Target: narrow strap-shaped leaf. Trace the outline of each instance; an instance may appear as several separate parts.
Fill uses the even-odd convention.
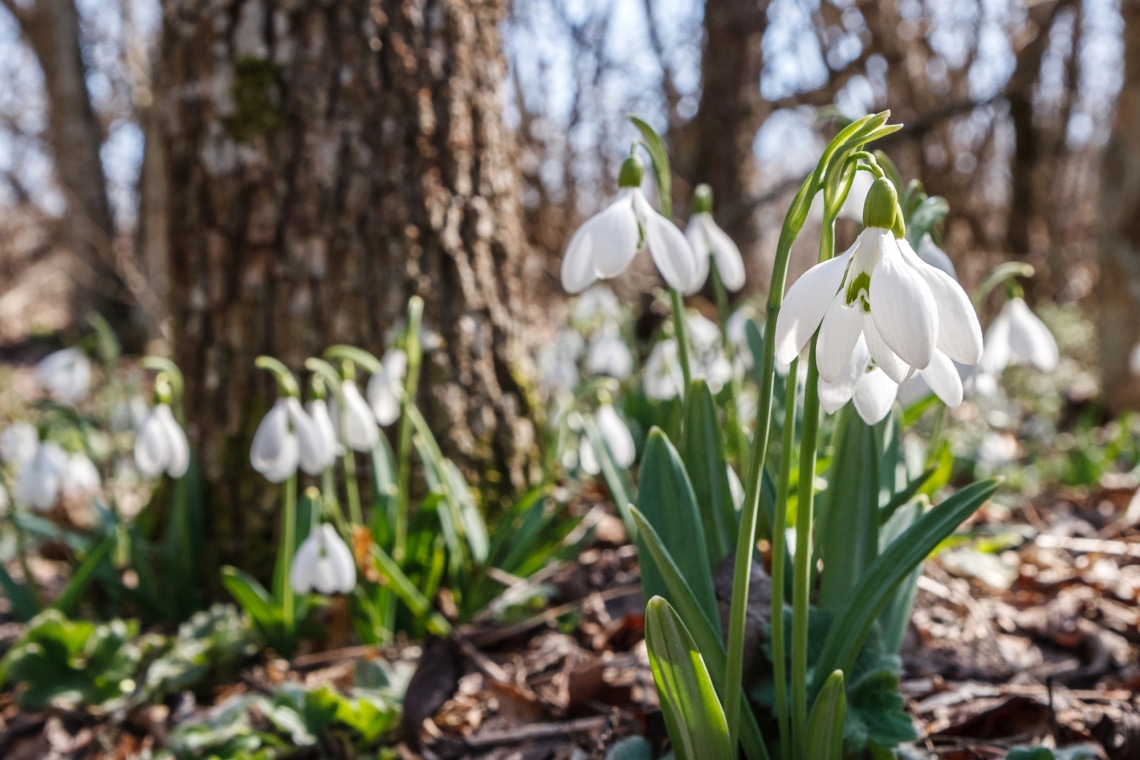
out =
[[[730,744],[726,719],[703,659],[684,624],[673,608],[662,597],[653,597],[647,605],[645,631],[649,659],[673,749],[679,760],[731,760],[735,754]]]
[[[107,535],[87,556],[76,570],[62,591],[49,607],[64,613],[69,614],[88,587],[99,567],[107,558],[117,542],[117,535]]]
[[[440,636],[447,636],[451,630],[451,625],[443,616],[433,610],[429,601],[415,586],[388,554],[373,544],[372,553],[377,570],[390,581],[396,594],[418,618],[426,618],[428,630]]]
[[[21,622],[26,622],[36,615],[37,610],[33,597],[26,585],[14,580],[4,567],[0,564],[0,586],[4,591],[13,613]]]
[[[917,477],[909,482],[903,489],[892,495],[887,504],[880,508],[879,515],[880,524],[884,526],[898,509],[912,500],[935,473],[935,467],[926,470]]]
[[[599,464],[601,471],[625,526],[631,541],[636,538],[636,529],[630,517],[629,508],[636,498],[635,491],[625,470],[617,465],[596,423],[591,417],[585,420],[586,433]]]
[[[260,628],[264,631],[281,622],[281,611],[266,589],[255,579],[240,569],[230,566],[224,566],[221,572],[221,580],[223,585]]]
[[[657,532],[669,553],[675,560],[709,619],[716,619],[717,613],[715,594],[702,523],[691,484],[678,453],[661,430],[654,427],[648,435],[639,475],[640,485],[637,507]],[[637,542],[644,597],[648,599],[654,596],[667,596],[668,592],[655,562],[639,538]]]
[[[724,441],[713,398],[705,380],[695,380],[691,385],[685,402],[685,418],[681,450],[686,469],[690,478],[705,531],[706,545],[710,561],[714,566],[732,551],[735,541],[736,516],[728,476],[728,468]]]
[[[842,760],[842,755],[846,700],[844,690],[844,681],[843,672],[834,670],[828,678],[815,701],[809,718],[806,742],[806,758],[813,760]]]
[[[836,615],[816,665],[816,674],[830,673],[837,669],[849,672],[871,627],[902,580],[944,539],[948,536],[988,498],[995,492],[998,483],[995,479],[975,483],[963,489],[924,515],[885,550],[867,570],[845,604]]]

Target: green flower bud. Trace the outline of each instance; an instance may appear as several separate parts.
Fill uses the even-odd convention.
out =
[[[692,213],[711,213],[713,196],[711,187],[707,184],[702,183],[696,187],[693,196],[691,209]]]
[[[867,195],[863,212],[863,224],[865,228],[875,227],[889,230],[894,228],[897,215],[897,193],[892,183],[884,178],[879,178],[872,185]]]
[[[641,185],[644,173],[644,166],[641,160],[635,156],[631,156],[624,161],[620,170],[618,182],[619,188],[637,188]]]

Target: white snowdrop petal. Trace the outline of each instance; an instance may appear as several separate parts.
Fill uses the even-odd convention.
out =
[[[941,351],[936,351],[929,366],[920,374],[931,389],[949,408],[954,409],[960,405],[963,397],[963,386],[960,374],[951,359]]]
[[[141,474],[147,478],[156,478],[165,470],[170,455],[168,442],[161,421],[153,410],[143,425],[134,445],[134,457],[136,466]]]
[[[832,383],[820,378],[818,389],[821,406],[827,414],[833,414],[841,408],[853,397],[856,387],[866,372],[871,358],[865,339],[859,335],[844,367]]]
[[[167,458],[165,462],[164,469],[171,478],[180,478],[188,471],[190,455],[188,440],[185,432],[174,417],[169,405],[161,404],[155,407],[155,414],[159,421],[166,443]]]
[[[279,472],[282,459],[287,457],[288,440],[292,437],[289,431],[288,414],[284,399],[278,399],[261,421],[255,433],[251,446],[250,461],[255,470],[265,475],[267,470]]]
[[[939,316],[934,296],[922,275],[904,260],[892,232],[885,230],[879,232],[879,242],[883,255],[871,278],[870,289],[871,315],[877,330],[884,341],[905,363],[922,370],[929,364],[935,348],[939,332]]]
[[[89,457],[85,453],[79,452],[69,456],[64,472],[62,487],[63,493],[70,497],[77,497],[97,491],[101,482],[98,470]]]
[[[627,191],[620,192],[614,202],[604,211],[591,220],[595,222],[591,229],[590,234],[593,241],[593,274],[600,279],[608,279],[620,275],[628,268],[638,251],[639,232],[637,215],[633,205],[635,201],[634,193],[640,196],[640,191]]]
[[[335,429],[329,411],[328,405],[324,399],[312,399],[306,405],[306,409],[315,426],[323,448],[322,469],[331,465],[335,459],[338,450],[338,446]]]
[[[994,376],[1000,375],[1009,364],[1011,359],[1009,302],[1007,301],[986,332],[984,348],[982,356],[977,364],[979,372]]]
[[[636,450],[635,443],[629,429],[611,405],[606,404],[599,407],[596,416],[599,431],[616,464],[622,467],[631,467],[636,457]]]
[[[969,298],[957,280],[939,269],[925,263],[913,251],[905,240],[899,240],[899,247],[904,257],[922,277],[929,288],[937,306],[938,318],[937,348],[946,353],[951,359],[973,366],[980,360],[983,349],[982,331],[976,312]]]
[[[638,190],[633,198],[645,236],[645,243],[661,275],[670,286],[682,292],[688,292],[696,286],[698,271],[697,259],[684,235],[673,223],[652,209]]]
[[[1055,339],[1047,327],[1029,308],[1022,298],[1012,298],[1008,303],[1010,313],[1009,328],[1009,344],[1012,352],[1028,361],[1043,372],[1049,372],[1055,369],[1059,359],[1059,351]]]
[[[52,508],[59,499],[67,456],[58,445],[49,442],[40,445],[32,458],[24,464],[17,476],[14,486],[13,496],[16,501],[42,511]]]
[[[294,555],[292,565],[290,569],[290,583],[295,594],[305,594],[310,592],[313,587],[312,579],[321,553],[321,539],[317,533],[313,532],[301,543]]]
[[[331,525],[325,524],[320,527],[324,535],[324,545],[325,553],[333,572],[334,582],[332,590],[324,593],[350,593],[356,584],[356,571],[355,562],[351,550]]]
[[[588,437],[583,435],[579,441],[578,464],[579,468],[588,475],[595,475],[599,474],[601,470],[600,465],[593,446]]]
[[[933,242],[931,235],[927,233],[923,237],[916,252],[919,258],[928,264],[944,272],[951,277],[957,280],[956,270],[952,261],[946,253]]]
[[[694,255],[696,270],[693,286],[685,294],[690,295],[700,290],[709,277],[711,250],[705,227],[704,221],[708,215],[704,213],[696,213],[691,216],[685,230],[686,239]]]
[[[80,349],[72,347],[51,353],[37,364],[35,374],[37,381],[50,393],[65,403],[77,403],[86,393],[90,384],[91,366],[90,361]]]
[[[354,450],[362,452],[369,452],[378,439],[379,435],[379,429],[372,411],[354,383],[345,381],[342,386],[346,409],[344,410],[345,438],[348,446]]]
[[[775,357],[784,364],[790,364],[800,353],[820,324],[832,300],[840,288],[851,254],[851,250],[835,258],[818,264],[808,270],[791,285],[785,296],[777,318],[775,334]]]
[[[4,428],[0,436],[0,459],[10,464],[21,464],[31,459],[39,448],[39,438],[36,428],[28,422],[16,422]]]
[[[900,384],[906,381],[911,372],[911,368],[888,346],[879,334],[871,315],[864,315],[863,333],[871,358],[891,379]]]
[[[884,419],[890,411],[897,394],[899,386],[879,368],[872,368],[860,380],[854,392],[853,401],[857,412],[866,424],[873,425]]]
[[[580,292],[585,289],[596,280],[596,276],[593,258],[595,241],[591,229],[591,224],[595,219],[591,219],[581,226],[571,238],[563,257],[561,268],[561,280],[563,289],[572,294]]]
[[[860,306],[846,307],[844,294],[839,293],[833,299],[827,310],[820,326],[816,352],[817,365],[821,379],[830,383],[835,382],[849,362],[855,346],[863,330],[863,313]]]
[[[745,284],[746,274],[743,259],[740,251],[735,242],[709,217],[706,226],[718,272],[725,287],[732,292],[739,291]]]
[[[297,440],[300,466],[307,473],[311,475],[318,475],[324,469],[326,458],[326,451],[324,443],[316,426],[302,407],[297,398],[291,397],[285,400],[290,422],[292,426],[293,435]]]

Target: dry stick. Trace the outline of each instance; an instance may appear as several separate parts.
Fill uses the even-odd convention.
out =
[[[550,623],[562,616],[577,611],[582,608],[587,599],[567,603],[547,610],[519,623],[489,632],[482,635],[474,634],[466,637],[474,646],[485,647],[526,632],[536,627]],[[641,583],[631,583],[598,593],[595,597],[606,601],[641,592]],[[462,630],[459,635],[464,636]]]

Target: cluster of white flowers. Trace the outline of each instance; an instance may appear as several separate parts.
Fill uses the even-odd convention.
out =
[[[0,458],[15,471],[11,496],[15,504],[43,511],[50,510],[58,504],[61,498],[81,499],[97,493],[101,486],[99,471],[85,452],[69,453],[54,441],[42,441],[34,426],[26,422],[16,422],[0,431]],[[3,501],[6,506],[8,496],[5,491]]]
[[[90,386],[92,369],[90,361],[80,348],[72,347],[53,352],[40,361],[35,368],[35,378],[40,385],[59,401],[69,404],[76,404],[86,396]]]
[[[733,367],[725,354],[719,330],[715,323],[694,312],[686,315],[685,322],[690,351],[690,363],[693,379],[705,379],[715,394],[732,379]],[[682,395],[684,391],[684,380],[676,339],[668,338],[657,343],[646,360],[643,377],[643,389],[647,397],[654,400],[668,400]]]
[[[570,325],[558,331],[553,340],[543,345],[538,351],[537,360],[542,386],[549,394],[568,394],[579,386],[583,370],[588,377],[608,376],[622,381],[633,372],[634,358],[622,334],[622,326],[627,317],[626,310],[612,291],[604,285],[597,285],[580,294],[571,310]]]

